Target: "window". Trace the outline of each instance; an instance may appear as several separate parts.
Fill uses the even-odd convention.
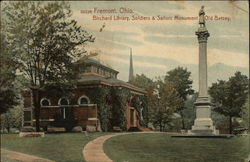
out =
[[[65,98],[60,98],[58,104],[61,105],[69,105],[69,100]]]
[[[24,111],[24,122],[29,121],[31,121],[31,111]]]
[[[81,96],[78,101],[79,105],[88,104],[90,103],[89,98],[86,96]]]
[[[97,73],[97,67],[93,66],[92,67],[92,72]]]
[[[41,98],[40,105],[43,106],[50,106],[50,102],[47,98],[43,98],[42,100]]]
[[[91,67],[89,66],[87,66],[85,70],[85,72],[91,72]]]
[[[103,68],[102,70],[101,68],[99,74],[104,75],[105,75]]]

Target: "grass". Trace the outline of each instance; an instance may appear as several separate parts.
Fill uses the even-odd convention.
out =
[[[62,133],[60,134],[46,134],[45,137],[20,137],[19,138],[17,134],[2,134],[1,137],[1,147],[6,149],[24,153],[41,157],[52,160],[63,162],[82,162],[83,160],[82,152],[84,145],[85,145],[90,141],[100,136],[108,134],[106,133],[89,133],[89,136],[85,136],[85,134],[83,133]]]
[[[185,162],[238,162],[243,161],[248,156],[249,152],[249,136],[243,137],[235,137],[228,139],[222,139],[208,138],[204,139],[200,138],[173,138],[168,134],[162,133],[156,134],[134,134],[118,136],[108,139],[104,144],[104,151],[111,159],[115,161],[138,162],[150,162],[148,161],[156,162],[154,161],[161,162],[180,162],[178,161]]]

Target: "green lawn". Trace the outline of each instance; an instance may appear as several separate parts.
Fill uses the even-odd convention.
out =
[[[171,135],[163,133],[162,134],[158,134],[134,134],[118,136],[109,139],[105,142],[104,146],[104,150],[107,155],[114,161],[141,162],[146,162],[150,161],[155,162],[180,162],[178,161],[185,162],[187,161],[192,162],[217,162],[215,161],[224,162],[238,162],[242,161],[248,156],[249,150],[249,137],[234,137],[230,139],[208,138],[204,139],[200,138],[171,138]]]
[[[81,162],[83,161],[82,152],[84,145],[88,143],[91,140],[103,135],[105,135],[108,133],[89,133],[89,137],[86,137],[84,133],[63,133],[59,134],[46,134],[45,137],[24,137],[20,138],[17,134],[2,134],[1,137],[1,147],[4,148],[15,151],[29,154],[45,158],[52,160],[63,162],[63,161],[68,162]]]

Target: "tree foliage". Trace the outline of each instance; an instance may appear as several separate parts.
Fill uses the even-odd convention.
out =
[[[126,109],[127,104],[128,104],[130,99],[132,98],[141,100],[141,96],[133,95],[132,95],[128,89],[120,87],[98,87],[96,88],[89,88],[87,91],[89,96],[91,96],[94,103],[97,103],[98,109],[98,119],[100,120],[101,126],[102,131],[106,132],[112,130],[114,126],[119,127],[123,130],[127,130]],[[137,105],[137,101],[131,103],[136,109],[139,115],[139,119],[141,124],[147,122],[147,116],[148,114],[146,112],[147,110],[143,108],[142,115],[142,119],[140,115],[140,111],[145,104],[142,99],[141,104]]]
[[[93,101],[93,102],[97,104],[97,110],[98,108],[97,115],[97,116],[100,122],[102,131],[106,132],[112,129],[111,123],[112,113],[112,107],[110,103],[111,96],[110,95],[110,87],[98,87],[94,88],[89,88],[85,91],[88,92],[88,96],[91,96]]]
[[[243,120],[243,126],[249,129],[247,130],[250,130],[249,127],[250,129],[250,113],[249,98],[249,94],[246,101],[246,102],[243,107],[243,109],[241,115],[241,116]]]
[[[14,86],[15,85],[10,85],[6,86],[4,88],[0,88],[0,114],[2,114],[6,112],[11,108],[12,108],[20,102],[18,102],[19,96],[18,98],[17,92]]]
[[[149,78],[143,74],[139,75],[137,73],[135,77],[132,78],[134,79],[129,82],[130,83],[136,86],[144,89],[147,90],[153,87],[154,87],[155,84],[154,84],[153,80]]]
[[[20,129],[22,125],[23,113],[23,107],[21,106],[16,106],[12,109],[9,109],[6,113],[1,115],[1,130],[2,130],[6,129],[8,132],[9,133],[11,128],[15,128]]]
[[[241,117],[242,108],[246,101],[248,92],[248,81],[249,83],[247,76],[243,75],[239,72],[236,72],[234,76],[230,77],[228,81],[218,80],[218,82],[212,84],[212,85],[209,89],[209,93],[212,98],[212,101],[215,105],[214,111],[215,111],[228,117],[229,117],[229,121],[230,133],[232,133],[232,117]]]
[[[190,79],[191,73],[192,72],[188,72],[186,68],[180,67],[178,67],[172,70],[168,71],[165,77],[165,81],[166,81],[170,82],[175,89],[176,89],[180,96],[183,100],[186,100],[187,95],[190,95],[194,93],[194,89],[193,91],[192,86],[193,81]]]
[[[193,88],[192,90],[192,85],[193,81],[190,79],[191,73],[192,72],[187,71],[187,68],[179,67],[176,68],[172,70],[168,71],[165,77],[165,81],[166,81],[170,82],[175,89],[176,89],[179,94],[179,96],[184,100],[182,101],[186,101],[188,95],[192,95],[194,92]],[[186,128],[185,127],[183,111],[185,108],[185,106],[184,106],[177,110],[180,114],[182,118],[182,129]]]
[[[15,73],[16,69],[18,66],[16,62],[13,59],[14,56],[8,43],[6,37],[6,32],[3,30],[5,25],[0,19],[0,30],[1,28],[0,35],[0,83],[0,114],[2,114],[6,112],[11,108],[18,104],[18,95],[15,87],[14,82],[16,76]]]
[[[186,130],[187,129],[191,129],[192,124],[193,125],[195,118],[195,108],[194,104],[198,96],[198,92],[197,92],[193,94],[188,96],[185,102],[184,103],[185,109],[182,110],[182,115],[184,116],[182,116],[184,120]]]
[[[20,71],[28,78],[33,95],[33,100],[35,111],[37,131],[39,131],[39,125],[40,103],[39,105],[40,98],[39,91],[47,86],[55,85],[55,86],[62,85],[58,87],[64,87],[63,85],[69,85],[73,86],[76,76],[75,69],[73,65],[73,61],[77,60],[86,52],[83,47],[87,42],[93,42],[94,40],[81,26],[77,25],[77,22],[70,17],[72,15],[69,4],[65,2],[8,2],[4,7],[4,15],[3,15],[6,25],[4,29],[6,33],[7,42],[11,50],[11,53],[15,54],[14,61],[18,63]]]
[[[148,119],[155,127],[159,127],[162,132],[166,126],[171,122],[172,122],[174,112],[182,108],[183,104],[183,101],[180,97],[177,91],[169,81],[163,81],[159,78],[155,81],[151,80],[153,79],[148,78],[143,74],[141,75],[136,75],[136,77],[130,82],[133,84],[139,87],[144,88],[147,92],[147,107],[148,107],[147,111],[149,119]]]
[[[7,38],[11,47],[15,53],[16,59],[20,65],[20,69],[29,79],[32,86],[44,87],[47,84],[56,82],[57,83],[65,83],[71,80],[73,72],[72,60],[79,58],[85,51],[82,47],[79,51],[79,45],[82,45],[87,42],[91,42],[95,39],[79,26],[78,26],[76,20],[70,19],[71,15],[71,11],[69,5],[64,2],[14,2],[6,6],[5,13],[7,17],[6,22],[8,24],[5,29],[7,33]]]
[[[172,84],[167,81],[166,82],[158,81],[158,85],[160,85],[157,90],[158,92],[158,94],[156,96],[157,98],[154,97],[154,103],[152,103],[156,105],[156,107],[152,112],[152,120],[153,125],[158,126],[160,127],[160,131],[163,131],[166,126],[172,122],[173,118],[175,118],[173,113],[180,109],[182,107],[183,107],[184,102],[183,102],[182,98],[180,98],[178,93],[176,89],[173,86],[172,88]]]
[[[148,126],[149,118],[148,111],[148,107],[147,96],[143,95],[132,95],[131,98],[130,102],[131,106],[135,108],[138,113],[139,123],[142,126],[146,127]]]

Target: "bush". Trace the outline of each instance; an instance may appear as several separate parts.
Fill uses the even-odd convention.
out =
[[[23,107],[21,106],[17,106],[12,109],[9,109],[6,113],[2,114],[1,115],[1,130],[5,130],[6,129],[8,133],[13,128],[20,129],[22,125],[23,113]]]

